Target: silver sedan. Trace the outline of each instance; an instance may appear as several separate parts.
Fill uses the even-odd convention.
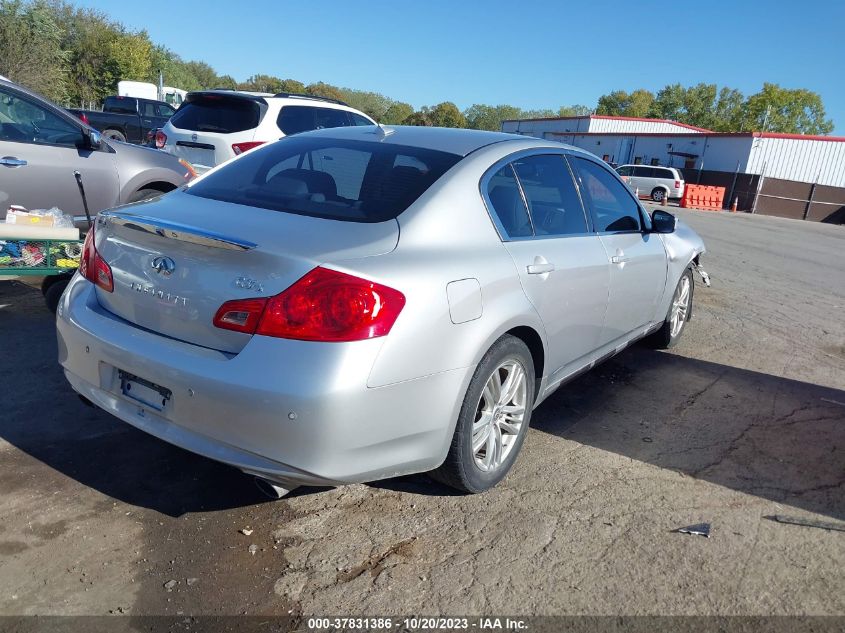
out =
[[[649,216],[615,172],[591,154],[557,143],[506,134],[450,129],[375,126],[324,130],[289,137],[246,153],[163,198],[102,213],[86,244],[81,267],[62,298],[57,317],[60,361],[73,390],[116,417],[164,440],[251,473],[268,493],[280,495],[299,485],[338,485],[425,471],[464,491],[481,492],[499,483],[513,465],[526,436],[533,409],[568,380],[644,337],[665,348],[678,342],[692,314],[693,275],[705,245],[693,231],[662,210]]]

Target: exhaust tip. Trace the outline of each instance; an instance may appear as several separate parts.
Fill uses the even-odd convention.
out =
[[[282,498],[291,492],[295,487],[286,488],[262,478],[258,477],[254,477],[253,481],[258,489],[269,498],[277,500]]]

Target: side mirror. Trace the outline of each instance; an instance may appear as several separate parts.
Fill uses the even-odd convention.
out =
[[[676,227],[676,217],[670,213],[660,210],[654,210],[651,215],[652,225],[652,232],[654,233],[669,234],[674,232]]]
[[[100,133],[94,129],[89,132],[89,147],[94,150],[100,149],[102,145],[102,137]]]
[[[83,138],[83,149],[96,150],[101,149],[102,141],[101,134],[95,130],[83,128],[82,132]]]

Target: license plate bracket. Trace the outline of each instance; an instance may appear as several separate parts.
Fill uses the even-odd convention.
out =
[[[166,388],[122,370],[118,370],[118,374],[121,384],[121,393],[126,397],[156,411],[163,411],[167,404],[172,399],[172,391]]]

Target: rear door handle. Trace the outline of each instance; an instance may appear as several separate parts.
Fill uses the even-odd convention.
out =
[[[625,263],[630,261],[630,258],[628,257],[623,256],[619,255],[615,255],[611,257],[611,263],[616,264],[620,264]]]
[[[18,167],[25,166],[28,164],[26,160],[16,158],[16,157],[7,156],[0,158],[0,165],[11,167]]]
[[[549,273],[555,270],[555,265],[552,263],[536,263],[527,266],[527,274],[542,274]]]

